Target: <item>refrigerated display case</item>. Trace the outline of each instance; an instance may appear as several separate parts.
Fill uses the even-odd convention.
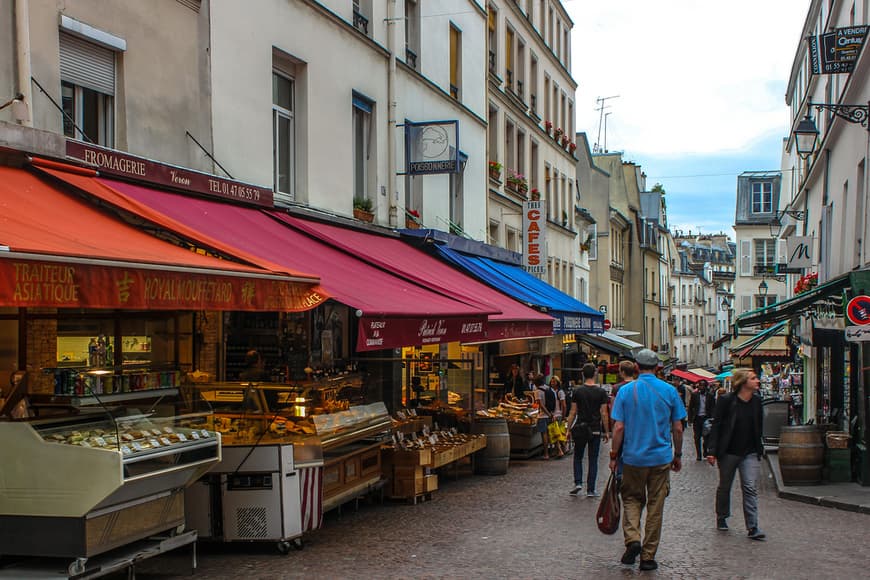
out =
[[[84,398],[51,396],[53,415],[31,420],[0,422],[0,467],[0,545],[5,555],[87,558],[159,533],[177,533],[184,530],[184,488],[210,469],[221,457],[220,436],[210,428],[210,411],[204,407],[191,408],[177,399],[178,389],[161,389],[154,393],[146,391]]]
[[[192,390],[214,409],[213,426],[222,436],[224,457],[221,463],[187,491],[188,520],[198,529],[200,537],[226,541],[274,541],[282,553],[292,545],[300,546],[302,533],[319,527],[322,513],[369,488],[380,480],[380,436],[388,432],[391,422],[384,403],[352,404],[361,401],[359,376],[350,374],[294,384],[246,383],[213,383],[191,385]]]

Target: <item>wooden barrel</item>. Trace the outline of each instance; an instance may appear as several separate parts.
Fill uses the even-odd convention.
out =
[[[475,418],[472,424],[472,433],[486,435],[486,447],[475,454],[474,461],[474,470],[476,474],[491,475],[503,475],[507,472],[510,455],[510,438],[506,420],[502,418]]]
[[[785,485],[797,485],[819,483],[821,479],[824,460],[824,448],[821,431],[814,425],[804,425],[802,426],[783,426],[780,433],[778,456],[782,478]]]

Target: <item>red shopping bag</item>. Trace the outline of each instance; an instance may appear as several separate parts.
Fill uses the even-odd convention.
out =
[[[608,535],[612,535],[618,530],[621,516],[621,505],[619,493],[619,483],[613,472],[611,472],[597,511],[596,518],[597,526],[601,532]]]

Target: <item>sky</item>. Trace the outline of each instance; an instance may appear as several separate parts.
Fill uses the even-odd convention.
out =
[[[787,136],[790,121],[785,92],[810,0],[575,0],[562,0],[574,23],[572,35],[572,75],[578,84],[575,103],[577,131],[586,132],[590,146],[606,144],[597,97],[617,97],[605,100],[607,150],[624,152],[624,160],[638,163],[646,174],[648,190],[660,182],[665,190],[670,229],[710,234],[724,232],[734,239],[733,226],[737,177],[743,171],[780,170],[782,139]]]

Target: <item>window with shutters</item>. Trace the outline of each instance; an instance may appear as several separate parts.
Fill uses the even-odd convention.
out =
[[[63,132],[66,136],[108,147],[114,147],[115,52],[109,49],[70,34],[59,32],[61,87],[61,104],[63,112]]]
[[[776,244],[776,240],[765,238],[753,240],[754,252],[754,273],[757,275],[775,273]]]
[[[740,276],[752,276],[751,241],[748,240],[741,240],[740,245]]]
[[[457,100],[461,100],[461,54],[462,48],[461,33],[459,29],[451,24],[450,28],[449,41],[450,89],[450,96]]]
[[[762,308],[775,304],[777,301],[777,295],[755,295],[755,309]]]

